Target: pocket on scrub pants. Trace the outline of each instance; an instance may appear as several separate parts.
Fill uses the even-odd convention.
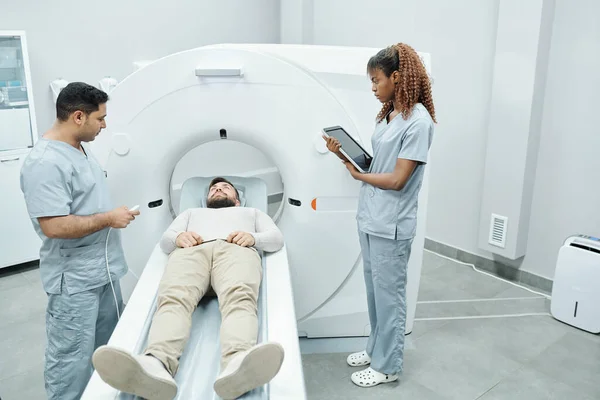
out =
[[[382,290],[391,295],[397,295],[397,294],[405,291],[407,268],[407,253],[389,256],[377,255],[375,258],[377,274],[375,278],[376,283]]]
[[[55,357],[58,361],[65,360],[79,359],[81,355],[82,329],[82,318],[80,314],[67,313],[54,310],[48,310],[46,314],[47,326],[46,326],[48,346],[48,350],[51,356]]]

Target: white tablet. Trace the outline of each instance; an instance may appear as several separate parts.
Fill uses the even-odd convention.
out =
[[[372,160],[372,156],[351,136],[340,126],[333,126],[322,129],[323,133],[326,137],[332,137],[337,139],[341,145],[340,151],[345,157],[349,161],[356,167],[359,172],[363,173],[367,172]]]

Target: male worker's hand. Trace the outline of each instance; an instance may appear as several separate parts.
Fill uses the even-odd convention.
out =
[[[140,215],[140,211],[138,210],[134,211],[130,211],[127,207],[123,206],[115,209],[109,212],[110,220],[110,227],[119,229],[126,228],[129,224],[129,223],[135,219],[135,216]]]
[[[249,247],[254,246],[255,242],[254,237],[250,233],[239,231],[234,231],[227,237],[227,242],[236,244],[243,247]]]
[[[201,244],[203,240],[197,233],[193,232],[183,232],[177,236],[176,241],[176,245],[181,248],[187,248],[195,246]]]

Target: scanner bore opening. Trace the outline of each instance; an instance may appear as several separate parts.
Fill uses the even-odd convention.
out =
[[[268,194],[268,213],[276,222],[284,206],[285,193],[282,178],[278,168],[269,157],[255,147],[247,144],[229,139],[225,140],[218,139],[210,142],[204,143],[189,150],[177,163],[171,177],[170,192],[172,208],[175,213],[179,213],[179,203],[181,186],[187,179],[197,176],[233,176],[256,177],[266,182]]]

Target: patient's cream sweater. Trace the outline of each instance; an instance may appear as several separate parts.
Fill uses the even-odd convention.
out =
[[[207,208],[191,208],[180,214],[171,224],[162,237],[160,244],[162,251],[169,254],[176,249],[176,237],[183,232],[195,232],[205,241],[220,239],[226,240],[230,233],[238,230],[252,234],[255,239],[255,248],[262,251],[271,252],[277,251],[283,247],[284,242],[282,233],[270,217],[265,213],[255,208],[243,207],[226,207],[217,209]]]

